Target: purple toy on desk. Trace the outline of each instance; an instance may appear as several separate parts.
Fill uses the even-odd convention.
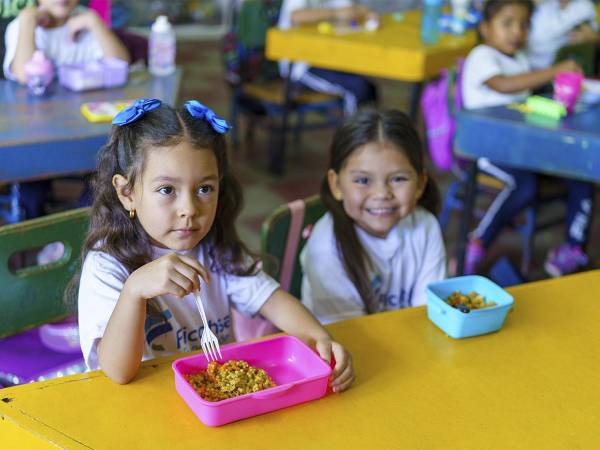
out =
[[[94,89],[115,87],[125,84],[127,80],[128,70],[128,63],[118,58],[107,58],[83,64],[66,65],[59,67],[58,71],[59,81],[62,86],[75,91],[80,91]]]

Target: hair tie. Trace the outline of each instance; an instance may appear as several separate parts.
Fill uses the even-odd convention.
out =
[[[214,131],[220,134],[226,133],[231,127],[226,120],[215,114],[214,111],[204,105],[196,100],[188,100],[184,105],[190,115],[195,118],[205,120],[210,124]]]
[[[160,106],[161,105],[161,101],[157,99],[138,99],[133,104],[119,112],[112,120],[112,124],[120,126],[132,123],[136,121],[146,113]]]

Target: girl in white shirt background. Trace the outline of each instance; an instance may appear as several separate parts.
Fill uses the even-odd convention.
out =
[[[551,82],[557,73],[564,71],[582,71],[573,60],[564,61],[542,69],[532,70],[523,49],[527,42],[530,21],[535,5],[532,0],[489,0],[484,3],[483,19],[479,26],[484,43],[472,49],[465,62],[462,77],[462,87],[464,106],[468,109],[505,105],[514,102],[522,102],[531,94],[531,90],[541,87]],[[480,271],[488,249],[501,232],[523,209],[532,204],[537,198],[539,175],[528,171],[497,165],[485,158],[480,158],[477,162],[479,169],[503,182],[503,188],[490,205],[472,233],[467,248],[464,271],[468,274]],[[544,267],[551,276],[559,276],[579,270],[588,263],[585,251],[591,219],[593,199],[593,184],[574,180],[563,180],[567,187],[567,221],[565,241],[549,252]]]
[[[321,187],[321,199],[329,211],[315,225],[301,256],[303,272],[302,300],[323,324],[385,310],[421,305],[425,304],[425,290],[427,283],[445,278],[445,250],[441,231],[435,215],[439,205],[439,193],[435,184],[426,174],[423,147],[417,132],[408,117],[399,111],[387,111],[365,110],[350,118],[336,131],[330,150],[330,162]]]
[[[88,369],[100,368],[117,383],[127,383],[135,377],[142,360],[179,352],[200,349],[202,322],[192,294],[200,289],[210,327],[222,343],[233,340],[230,305],[246,315],[261,314],[282,330],[295,335],[314,346],[324,360],[329,361],[333,353],[336,361],[332,383],[333,391],[340,391],[349,387],[354,377],[350,356],[329,334],[299,301],[279,288],[278,284],[259,268],[259,260],[252,255],[239,239],[234,224],[242,205],[241,189],[229,168],[224,135],[230,126],[210,109],[196,101],[187,101],[185,106],[176,110],[155,99],[141,99],[114,117],[110,140],[100,151],[96,176],[93,182],[94,197],[90,227],[83,249],[84,261],[80,280],[78,302],[80,343]]]
[[[557,51],[562,47],[571,43],[588,42],[597,43],[599,39],[595,5],[589,0],[536,0],[536,6],[531,19],[531,28],[528,40],[527,54],[532,69],[539,69],[546,68],[552,65],[555,59]]]

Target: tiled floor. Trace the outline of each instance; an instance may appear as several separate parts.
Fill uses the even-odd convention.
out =
[[[332,134],[331,129],[304,133],[300,146],[289,148],[285,176],[275,176],[267,173],[266,135],[258,129],[252,148],[242,145],[241,149],[231,150],[232,161],[243,186],[245,198],[245,205],[238,224],[240,234],[251,248],[258,249],[260,226],[265,217],[280,204],[318,192],[321,179],[326,167],[328,147]],[[228,117],[229,101],[229,91],[222,77],[220,47],[218,42],[192,42],[178,43],[177,56],[178,62],[183,68],[184,73],[178,101],[195,98],[210,106],[219,114]],[[382,107],[406,109],[408,97],[407,84],[379,79]],[[546,251],[561,240],[562,230],[556,228],[540,233],[536,241],[536,255],[530,278],[535,279],[546,277],[541,268]],[[517,266],[520,259],[520,239],[515,233],[506,232],[490,251],[489,263],[506,254]],[[589,267],[600,267],[600,214],[597,206],[589,251],[592,261]],[[453,254],[457,223],[456,215],[445,232],[449,256]],[[59,189],[64,197],[77,198],[78,186],[72,182],[63,183]],[[432,174],[444,192],[451,180],[451,175],[436,172],[432,169]],[[597,195],[597,205],[600,200]]]

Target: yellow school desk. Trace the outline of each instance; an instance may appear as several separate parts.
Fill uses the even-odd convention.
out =
[[[470,29],[463,37],[440,32],[440,41],[434,45],[425,45],[420,40],[420,11],[404,11],[401,21],[395,21],[393,15],[383,15],[381,29],[374,32],[357,32],[342,34],[332,33],[328,34],[320,33],[316,26],[299,27],[286,30],[271,28],[267,33],[266,53],[268,58],[273,60],[284,59],[295,61],[303,61],[317,67],[410,82],[421,82],[438,75],[441,69],[450,66],[459,58],[466,55],[476,43],[476,32]]]
[[[516,301],[501,332],[462,340],[449,338],[427,320],[425,307],[384,313],[335,324],[329,330],[353,352],[357,375],[356,383],[348,392],[216,428],[206,427],[195,417],[175,391],[169,358],[145,363],[137,379],[127,386],[116,385],[99,372],[73,376],[0,390],[0,440],[2,448],[137,449],[341,449],[345,450],[406,449],[600,449],[600,300],[600,270],[552,280],[533,283],[509,289]]]

